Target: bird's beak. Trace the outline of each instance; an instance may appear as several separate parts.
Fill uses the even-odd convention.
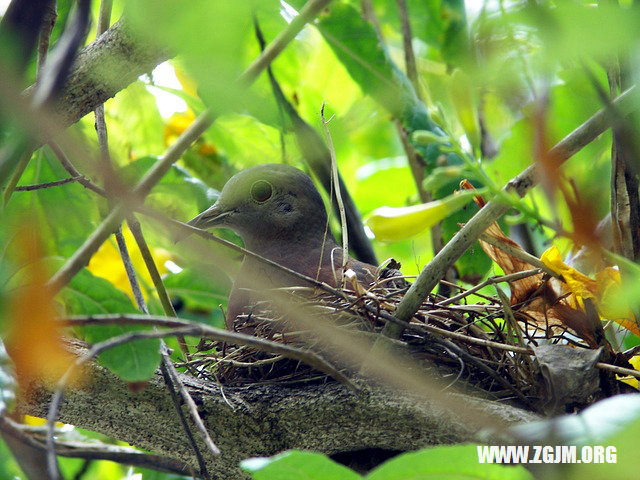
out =
[[[186,223],[190,226],[202,229],[206,229],[220,224],[225,217],[232,213],[232,210],[225,210],[217,201],[215,204]],[[180,242],[191,234],[183,232],[176,237],[175,242]]]
[[[225,217],[226,217],[233,212],[229,210],[225,210],[217,201],[216,203],[188,222],[188,225],[202,229],[206,229],[215,226],[220,225]]]

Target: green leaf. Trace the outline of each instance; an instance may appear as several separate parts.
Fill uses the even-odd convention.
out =
[[[535,442],[545,442],[549,437],[562,444],[575,445],[606,444],[605,440],[620,433],[629,425],[640,420],[640,396],[633,394],[623,394],[602,400],[595,403],[576,415],[564,415],[551,419],[514,426],[510,430],[517,435]]]
[[[533,476],[521,466],[509,466],[493,464],[478,464],[477,445],[458,445],[456,446],[446,446],[424,449],[416,452],[406,453],[393,458],[369,473],[364,479],[369,480],[421,480],[425,479],[470,480],[474,479],[499,480],[533,480]]]
[[[270,458],[254,458],[242,461],[241,466],[244,470],[252,473],[254,480],[356,480],[361,478],[358,474],[344,466],[338,464],[324,455],[312,452],[292,450]]]
[[[110,153],[115,164],[126,165],[130,159],[146,155],[161,155],[165,149],[163,134],[165,124],[158,111],[155,97],[148,90],[143,81],[136,81],[123,90],[114,98],[105,104],[105,112],[108,128]]]
[[[153,188],[147,198],[146,203],[162,211],[170,217],[182,219],[192,218],[215,202],[219,193],[215,190],[208,187],[200,180],[192,176],[184,169],[174,165],[169,170]],[[122,169],[123,178],[129,183],[134,184],[159,160],[155,157],[148,156],[137,160]]]
[[[127,3],[127,18],[136,33],[140,34],[147,42],[164,47],[181,56],[185,69],[198,85],[198,93],[207,104],[215,106],[217,114],[243,110],[243,106],[253,103],[253,93],[238,81],[239,76],[255,55],[251,55],[249,46],[254,44],[252,22],[252,7],[257,2],[214,2],[207,0],[192,0],[187,4],[178,6],[175,2],[167,0],[141,0]],[[279,10],[276,3],[267,8],[261,7],[261,19],[264,23],[266,16],[279,16]]]
[[[75,314],[84,315],[114,313],[138,313],[127,296],[105,279],[94,276],[88,270],[82,269],[61,292],[60,296],[68,314]],[[144,381],[152,376],[160,363],[159,340],[154,339],[130,342],[105,351],[98,358],[99,362],[124,380],[131,382]],[[87,342],[94,344],[119,335],[144,329],[136,327],[112,325],[96,326],[91,325],[81,329]]]
[[[188,309],[201,310],[217,310],[220,303],[226,302],[230,291],[230,282],[227,276],[219,272],[210,272],[206,275],[192,269],[188,269],[176,274],[167,275],[164,279],[164,284],[168,292],[171,297],[179,297],[185,304]]]
[[[33,226],[41,235],[48,253],[54,255],[70,256],[81,245],[92,232],[94,223],[98,218],[95,196],[78,183],[70,183],[56,187],[33,191],[15,191],[4,213],[7,223],[22,224],[26,215]],[[47,146],[34,153],[18,185],[40,184],[70,177]]]

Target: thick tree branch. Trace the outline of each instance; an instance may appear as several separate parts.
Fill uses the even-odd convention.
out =
[[[180,376],[192,397],[197,400],[201,415],[223,453],[208,466],[214,478],[247,478],[238,468],[240,460],[253,456],[271,455],[286,449],[297,448],[311,449],[327,453],[352,452],[370,448],[404,451],[431,445],[446,444],[475,440],[478,430],[462,423],[459,417],[428,401],[396,391],[369,388],[359,396],[337,383],[304,387],[267,385],[237,388],[226,387],[222,396],[221,387],[203,383],[189,376]],[[159,372],[142,393],[132,393],[126,383],[95,364],[88,364],[87,384],[66,392],[60,415],[62,421],[109,435],[161,455],[180,459],[195,466],[195,460]],[[537,416],[505,404],[481,399],[471,399],[477,408],[493,416],[498,415],[507,423],[533,421]],[[42,384],[33,385],[33,394],[22,406],[22,412],[46,417],[52,392]],[[470,399],[460,395],[452,395],[452,403]],[[77,343],[73,348],[79,355],[85,352]]]
[[[102,35],[80,52],[68,79],[66,86],[61,94],[55,110],[64,125],[69,126],[77,121],[133,82],[141,75],[151,71],[158,65],[172,56],[169,52],[152,45],[138,41],[124,19],[120,19]],[[27,95],[33,93],[34,85],[24,90]]]

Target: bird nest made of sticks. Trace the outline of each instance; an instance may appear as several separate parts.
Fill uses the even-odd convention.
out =
[[[550,322],[535,322],[518,305],[512,306],[503,295],[496,297],[478,294],[479,286],[467,289],[450,284],[460,292],[450,297],[430,295],[409,322],[404,324],[404,331],[397,344],[422,366],[431,365],[448,386],[485,392],[490,399],[515,399],[519,403],[538,404],[545,390],[539,364],[534,357],[534,349],[540,345],[569,345],[585,351],[599,352],[565,326]],[[355,282],[329,292],[318,289],[299,287],[281,288],[271,292],[276,300],[260,302],[252,314],[237,317],[235,325],[237,331],[315,352],[340,366],[347,375],[356,373],[387,322],[394,320],[393,313],[409,287],[401,288],[385,279],[366,289]],[[282,355],[261,352],[249,347],[202,341],[188,363],[192,372],[209,381],[226,385],[325,382],[329,377],[301,361],[293,360]],[[490,279],[482,284],[496,283]]]

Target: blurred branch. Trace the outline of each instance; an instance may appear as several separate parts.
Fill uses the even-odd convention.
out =
[[[37,82],[30,100],[30,110],[38,115],[41,109],[55,100],[60,90],[65,83],[79,47],[84,43],[89,23],[90,9],[91,0],[80,0],[72,18],[65,28],[54,49],[45,62],[43,56],[39,57]],[[4,202],[7,203],[15,187],[23,173],[37,144],[37,140],[19,133],[7,146],[0,156],[0,182],[4,181],[5,176],[12,172],[12,176],[4,193]],[[43,43],[48,44],[48,39],[42,34],[40,38]],[[42,25],[38,25],[39,32]],[[42,33],[47,34],[46,30]]]
[[[412,317],[427,296],[457,259],[471,246],[490,225],[509,210],[510,206],[498,195],[479,210],[444,247],[422,270],[420,274],[396,309],[394,316],[401,320],[406,321]],[[549,151],[549,155],[562,163],[587,145],[610,127],[610,119],[605,109],[602,109],[569,134]],[[509,182],[504,188],[502,194],[524,196],[538,181],[537,164],[533,164]],[[612,102],[622,115],[627,115],[637,107],[637,87],[635,86],[626,91]],[[403,331],[402,327],[388,322],[383,331],[385,335],[391,338],[399,338]]]
[[[4,14],[0,22],[0,40],[3,45],[17,45],[18,49],[14,54],[15,56],[11,59],[19,72],[22,72],[26,67],[29,61],[35,46],[45,18],[50,12],[51,6],[54,0],[12,0]],[[2,56],[7,55],[7,51],[3,49]]]
[[[38,49],[37,71],[36,82],[41,77],[43,68],[45,64],[49,48],[51,34],[57,19],[57,7],[55,1],[47,5],[43,20],[39,38]]]
[[[415,57],[412,42],[412,32],[406,2],[405,0],[396,0],[401,21],[402,26],[403,46],[407,75],[412,83],[417,96],[420,101],[424,101],[424,100],[417,70]]]
[[[45,11],[39,36],[38,49],[37,70],[36,83],[41,82],[45,62],[47,57],[50,41],[50,37],[57,18],[56,2],[50,2],[44,7]],[[25,170],[34,151],[33,146],[29,145],[20,157],[8,182],[3,195],[4,204],[7,204],[16,188],[16,186]]]
[[[37,108],[55,100],[68,79],[72,67],[75,61],[78,50],[84,44],[90,22],[91,0],[78,0],[77,5],[72,17],[67,23],[63,32],[52,51],[49,55],[40,73],[32,99],[33,106]]]

